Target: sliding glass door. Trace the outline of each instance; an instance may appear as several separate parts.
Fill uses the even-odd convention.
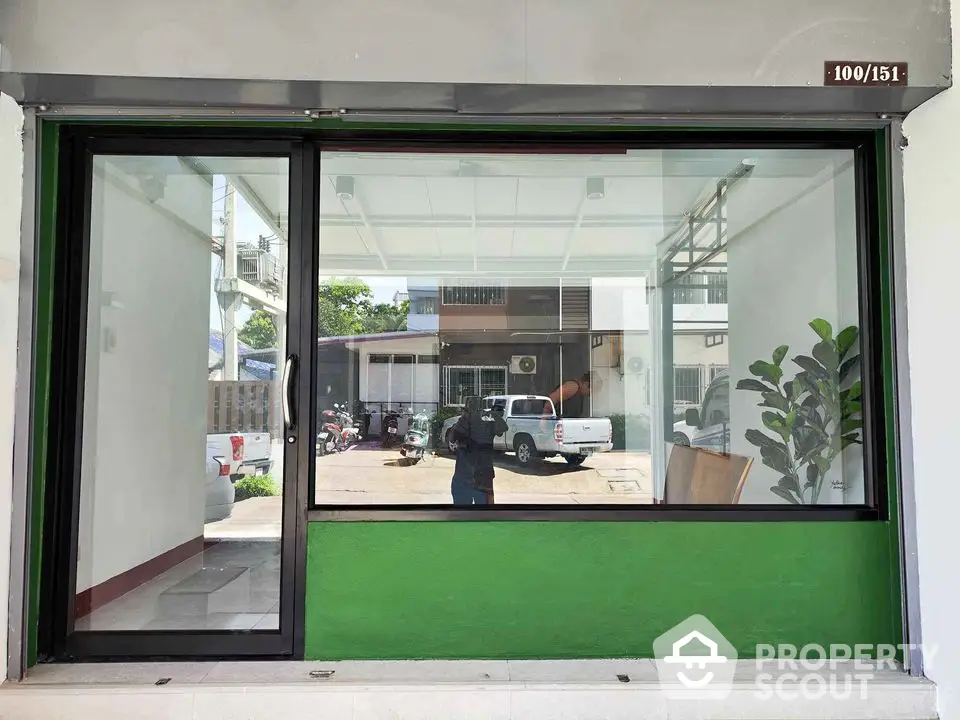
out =
[[[195,148],[101,140],[80,142],[72,154],[74,218],[71,241],[78,244],[64,273],[65,288],[75,298],[70,329],[76,334],[75,423],[59,428],[72,447],[62,467],[70,473],[60,492],[72,494],[70,526],[59,560],[69,582],[61,612],[63,652],[69,655],[292,654],[296,596],[294,531],[299,440],[298,395],[299,314],[289,312],[299,294],[300,226],[291,222],[291,196],[301,188],[303,158],[297,148],[268,146],[264,152],[218,153],[216,142]]]

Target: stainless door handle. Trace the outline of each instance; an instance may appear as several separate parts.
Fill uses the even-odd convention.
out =
[[[284,422],[287,430],[293,429],[295,422],[292,410],[291,389],[291,380],[296,360],[296,355],[290,355],[286,360],[284,367],[282,378],[282,409]]]

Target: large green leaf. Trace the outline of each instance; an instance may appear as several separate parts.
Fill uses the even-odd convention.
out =
[[[862,384],[860,380],[855,381],[847,391],[846,400],[859,400],[862,396]]]
[[[810,425],[795,429],[794,434],[794,440],[798,455],[805,456],[815,449],[819,448],[824,438],[823,433],[819,432],[814,426]]]
[[[819,342],[813,347],[812,352],[813,357],[831,374],[837,372],[839,365],[839,356],[832,342],[827,340]]]
[[[795,495],[784,489],[778,486],[773,486],[775,487],[771,487],[771,492],[785,500],[793,504],[800,504],[800,502]]]
[[[838,373],[840,382],[843,382],[854,370],[858,370],[860,366],[860,357],[857,355],[847,359],[840,365]]]
[[[822,340],[832,341],[833,337],[833,330],[831,325],[828,321],[818,318],[809,323],[809,325],[817,334]]]
[[[750,378],[751,379],[743,379],[739,381],[736,386],[736,390],[741,390],[754,391],[763,393],[772,391],[772,388],[758,380]]]
[[[793,394],[795,386],[794,381],[788,381],[783,384],[783,388],[784,394],[788,399],[793,399]]]
[[[816,464],[808,464],[806,472],[806,482],[805,487],[815,488],[820,476],[819,469]]]
[[[823,365],[812,357],[804,355],[800,355],[793,358],[793,362],[799,366],[811,376],[814,378],[824,379],[828,379],[829,375]],[[809,377],[806,379],[809,381]],[[807,385],[806,381],[804,384]]]
[[[779,366],[788,353],[789,349],[788,345],[782,345],[774,350],[773,355],[773,363]]]
[[[800,490],[799,484],[797,479],[795,476],[785,475],[781,477],[778,483],[778,487],[799,494]]]
[[[847,416],[853,415],[862,412],[862,404],[858,401],[847,401],[843,406],[843,414]]]
[[[784,442],[789,441],[790,432],[785,424],[784,417],[778,413],[767,411],[762,413],[761,418],[764,426],[780,435]]]
[[[789,475],[793,473],[786,453],[781,447],[773,446],[765,446],[760,449],[763,463],[782,474]]]
[[[788,401],[780,393],[772,391],[764,392],[762,396],[764,401],[761,405],[761,407],[768,407],[785,412],[789,410],[790,406]]]
[[[750,429],[745,432],[745,439],[753,445],[760,448],[773,445],[779,445],[778,441],[771,438],[759,431],[754,429]]]
[[[793,400],[799,399],[805,393],[811,393],[818,395],[819,391],[813,378],[808,372],[804,371],[799,373],[795,377],[793,387]]]
[[[836,341],[836,346],[841,358],[845,357],[848,351],[853,348],[858,336],[860,330],[855,326],[848,326],[841,331],[837,336]]]
[[[850,433],[854,433],[862,429],[862,420],[858,418],[848,418],[843,420],[840,426],[840,433],[844,435]]]
[[[752,374],[762,379],[775,385],[778,385],[783,373],[782,369],[778,366],[765,361],[758,360],[750,365],[749,369]]]
[[[841,450],[853,444],[862,444],[861,440],[858,437],[855,433],[841,436]]]

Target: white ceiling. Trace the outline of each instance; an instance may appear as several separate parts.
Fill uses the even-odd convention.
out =
[[[755,166],[748,182],[757,183],[776,178],[812,178],[849,158],[850,152],[807,150],[697,150],[677,149],[589,155],[390,153],[329,152],[321,155],[320,204],[320,262],[323,275],[345,274],[440,277],[459,274],[497,276],[561,276],[628,275],[649,271],[655,263],[657,244],[684,222],[684,213],[716,188],[716,182],[748,158]],[[289,176],[286,158],[217,158],[196,158],[208,172],[234,177],[254,211],[286,230]],[[127,157],[112,159],[127,172],[137,175],[191,172],[178,158]],[[338,176],[353,177],[353,197],[338,197],[335,185]],[[587,178],[604,178],[603,198],[587,198]]]

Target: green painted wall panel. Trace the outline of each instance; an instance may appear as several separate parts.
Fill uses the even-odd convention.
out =
[[[856,522],[802,523],[692,523],[435,522],[315,523],[309,527],[305,656],[310,659],[381,658],[510,658],[651,656],[654,638],[691,614],[702,613],[712,620],[745,657],[754,655],[756,643],[897,643],[899,610],[891,605],[889,528],[886,523]]]
[[[35,261],[37,290],[35,298],[35,323],[33,395],[32,466],[30,541],[31,554],[28,603],[29,623],[27,630],[27,658],[29,667],[37,662],[41,571],[48,427],[48,419],[54,283],[54,264],[57,200],[59,133],[59,126],[52,122],[40,122],[39,127],[39,183],[37,201],[37,243]]]

